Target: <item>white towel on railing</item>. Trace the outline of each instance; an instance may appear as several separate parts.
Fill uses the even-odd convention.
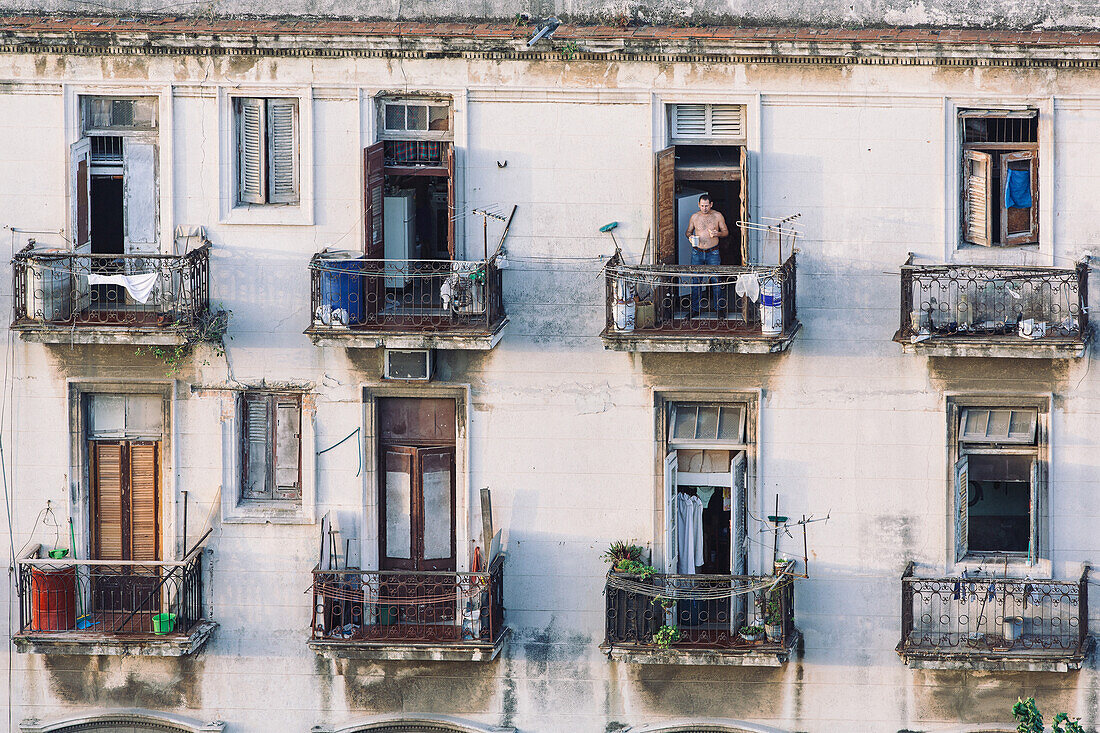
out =
[[[87,274],[89,285],[108,284],[123,286],[134,300],[142,304],[147,302],[158,280],[159,274],[155,272],[137,275],[111,275]]]

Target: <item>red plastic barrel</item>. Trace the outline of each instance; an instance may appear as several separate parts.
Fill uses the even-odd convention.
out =
[[[76,628],[76,567],[71,567],[63,570],[49,571],[32,568],[31,574],[32,608],[32,631],[71,630]]]

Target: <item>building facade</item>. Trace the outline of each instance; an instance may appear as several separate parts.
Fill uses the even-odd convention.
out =
[[[138,3],[107,16],[72,16],[59,7],[12,7],[0,22],[0,219],[8,244],[8,323],[0,429],[11,545],[7,682],[10,728],[23,731],[1008,731],[1019,695],[1098,725],[1088,567],[1100,547],[1092,531],[1100,373],[1093,371],[1088,300],[1099,110],[1096,19],[996,2],[981,13],[940,6],[887,9],[886,28],[865,5],[809,10],[796,3],[750,26],[703,7],[689,26],[683,9],[586,7],[529,47],[546,16],[497,4],[453,22],[444,8],[385,9],[363,22],[350,7],[241,18],[247,7],[168,17]],[[684,234],[704,192],[729,230],[708,255]],[[642,548],[630,564],[608,566],[603,554],[617,541]]]

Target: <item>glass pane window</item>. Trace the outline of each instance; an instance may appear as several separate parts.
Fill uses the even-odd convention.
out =
[[[690,442],[713,443],[743,443],[745,412],[741,405],[685,404],[677,404],[672,406],[671,426],[669,441],[675,443]]]

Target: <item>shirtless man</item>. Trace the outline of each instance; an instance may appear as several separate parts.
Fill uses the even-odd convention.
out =
[[[720,239],[728,236],[729,232],[723,214],[713,210],[713,200],[706,193],[699,197],[699,211],[692,215],[685,233],[692,243],[691,266],[711,265],[716,266],[721,264],[718,246]],[[708,298],[706,304],[707,308],[718,308],[718,289],[712,277],[701,279],[693,279],[691,291],[691,315],[697,315],[701,309],[702,291],[706,291]]]

